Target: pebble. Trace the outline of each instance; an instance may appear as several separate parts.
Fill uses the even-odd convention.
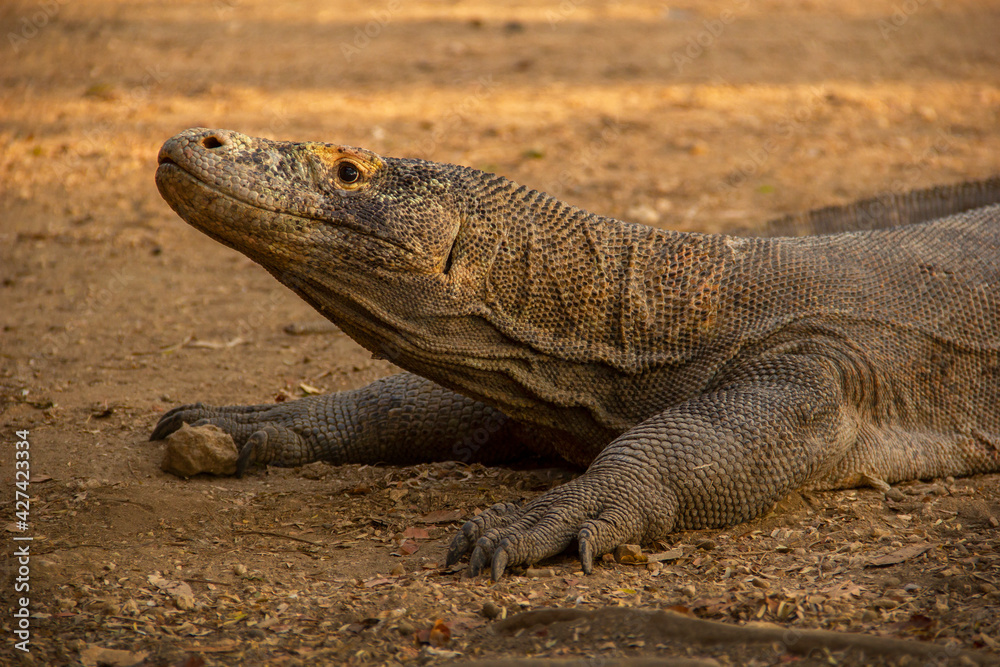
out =
[[[646,204],[640,204],[629,208],[626,214],[626,219],[630,221],[636,222],[648,225],[656,225],[660,220],[660,214],[653,208]]]
[[[232,566],[232,570],[234,574],[240,577],[244,577],[247,575],[248,571],[247,567],[241,563],[237,563]]]
[[[161,470],[185,478],[201,473],[220,475],[235,475],[238,452],[232,437],[217,426],[211,425],[193,427],[185,425],[167,437],[167,444],[161,464]]]
[[[488,601],[484,603],[481,611],[482,615],[488,619],[493,620],[497,618],[502,613],[502,609],[498,605],[491,601]]]
[[[640,545],[628,544],[624,544],[616,547],[614,554],[615,561],[624,564],[638,564],[647,562],[648,558],[642,551]]]

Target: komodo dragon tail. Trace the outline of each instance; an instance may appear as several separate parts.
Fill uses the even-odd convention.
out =
[[[890,192],[842,206],[830,206],[787,215],[745,230],[745,235],[764,237],[820,235],[852,231],[869,230],[925,222],[1000,202],[1000,175],[986,179],[899,193]]]

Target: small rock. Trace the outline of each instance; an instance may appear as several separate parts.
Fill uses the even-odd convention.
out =
[[[908,583],[903,586],[903,590],[908,593],[912,593],[916,591],[921,589],[920,585],[913,583]]]
[[[195,606],[194,596],[183,594],[175,596],[175,605],[178,609],[187,611],[188,610],[193,610]]]
[[[941,595],[936,597],[934,606],[937,613],[943,614],[949,611],[949,607],[947,599],[947,596]]]
[[[54,576],[59,570],[59,564],[54,560],[46,558],[40,558],[38,559],[32,559],[31,564],[36,572],[41,575],[48,576]]]
[[[129,667],[143,663],[148,654],[146,651],[138,652],[101,647],[92,644],[80,652],[80,662],[86,667]]]
[[[120,610],[116,600],[112,598],[104,598],[96,601],[90,608],[97,613],[104,615],[117,615]]]
[[[185,478],[201,473],[220,475],[235,475],[238,452],[232,437],[217,426],[211,425],[193,427],[185,425],[167,437],[167,445],[161,465],[161,470]]]
[[[768,589],[770,586],[769,582],[761,578],[754,576],[749,579],[750,582],[754,587],[762,589]]]
[[[999,518],[995,516],[991,516],[990,515],[989,520],[990,525],[994,528],[996,528],[1000,527],[1000,519],[997,519]]]
[[[552,568],[534,568],[528,567],[525,572],[525,576],[530,577],[555,577],[555,570]]]
[[[396,577],[405,575],[406,573],[405,567],[401,564],[396,564],[390,571],[390,575]]]
[[[867,609],[862,612],[861,618],[862,622],[873,622],[879,619],[880,615],[875,611],[870,609]]]
[[[688,584],[680,589],[682,594],[690,598],[694,598],[697,593],[696,587],[692,584]]]
[[[899,603],[889,598],[880,598],[873,601],[873,606],[879,609],[893,609],[900,605]]]
[[[484,603],[481,611],[482,615],[488,619],[493,620],[500,616],[502,609],[498,605],[491,601],[488,601]]]
[[[785,545],[778,545],[778,546],[774,548],[777,553],[788,553],[792,551],[793,550],[789,547]]]
[[[626,214],[626,219],[632,221],[648,225],[656,225],[660,220],[660,214],[652,207],[646,204],[639,204],[629,208]]]
[[[629,544],[624,544],[618,546],[615,550],[614,557],[617,562],[623,564],[640,564],[648,561],[648,557],[643,554],[639,545]]]
[[[404,619],[401,619],[396,625],[396,629],[400,634],[405,636],[409,636],[413,635],[416,631],[416,627]]]
[[[708,551],[716,548],[716,544],[713,540],[709,539],[705,539],[697,543],[696,546],[697,548]]]
[[[122,614],[127,615],[134,616],[140,613],[139,607],[134,599],[131,598],[122,605]]]
[[[243,564],[237,563],[232,566],[233,573],[240,577],[244,577],[247,575],[248,571],[247,567]]]

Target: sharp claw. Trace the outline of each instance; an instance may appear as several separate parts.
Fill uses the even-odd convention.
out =
[[[251,435],[241,450],[237,460],[236,473],[236,478],[242,478],[246,472],[254,456],[255,450],[262,440],[266,443],[266,433],[263,431],[257,431]]]
[[[588,575],[592,573],[594,556],[593,549],[593,545],[587,537],[580,537],[579,542],[579,555],[584,573]]]
[[[162,440],[178,429],[174,425],[176,421],[176,417],[167,413],[160,419],[149,438],[150,441],[158,440]]]
[[[163,440],[171,434],[176,431],[185,423],[181,416],[183,412],[192,412],[199,413],[205,408],[204,403],[199,403],[184,405],[175,407],[166,412],[161,416],[149,438],[150,441],[159,440]]]
[[[468,552],[470,545],[470,540],[466,537],[463,526],[462,531],[453,538],[448,552],[446,558],[446,567],[450,567],[459,561],[463,555]]]
[[[468,573],[470,577],[478,576],[489,559],[483,546],[477,543],[470,558]]]
[[[493,555],[491,571],[491,580],[494,582],[498,581],[503,575],[509,559],[508,555],[505,549],[501,547]]]

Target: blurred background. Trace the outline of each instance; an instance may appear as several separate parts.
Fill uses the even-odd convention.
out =
[[[359,145],[387,154],[463,163],[506,175],[601,213],[681,229],[723,229],[727,224],[891,188],[902,189],[994,173],[999,165],[1000,6],[993,2],[917,0],[802,2],[791,0],[731,0],[671,3],[594,0],[523,2],[302,1],[281,3],[229,0],[172,3],[50,0],[3,4],[0,52],[0,185],[5,206],[51,206],[50,225],[89,214],[104,223],[114,208],[132,209],[134,227],[166,213],[151,187],[156,149],[165,138],[188,126],[225,127],[268,137]]]

